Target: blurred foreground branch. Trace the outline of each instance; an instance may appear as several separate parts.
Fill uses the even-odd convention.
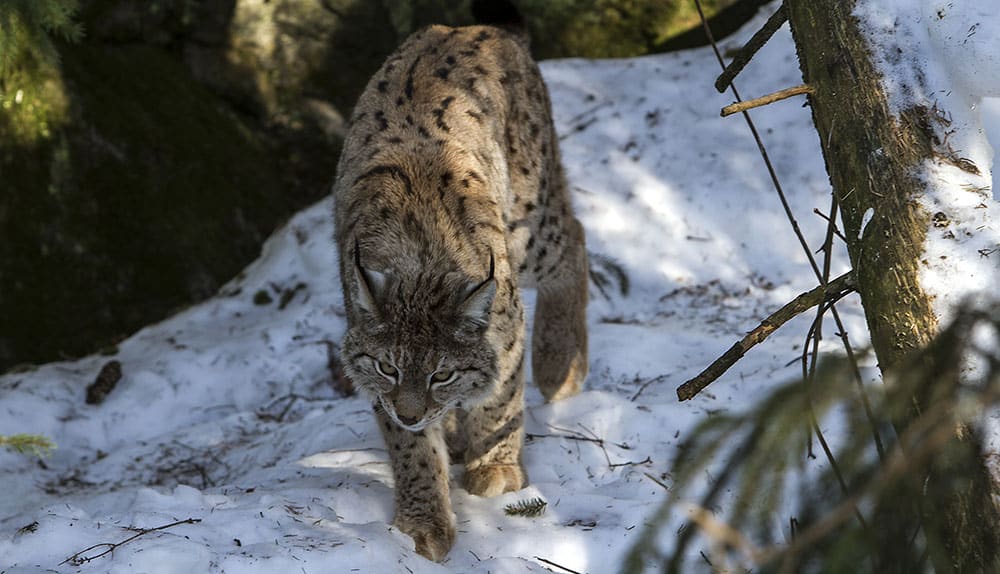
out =
[[[674,484],[667,502],[628,557],[625,572],[647,571],[651,563],[668,572],[688,572],[684,561],[702,551],[716,571],[793,572],[911,572],[1000,571],[1000,513],[990,497],[996,489],[984,467],[984,414],[1000,405],[1000,302],[969,303],[958,312],[954,321],[925,348],[909,356],[889,374],[884,385],[867,388],[879,433],[888,438],[886,459],[877,457],[862,405],[853,386],[851,367],[838,357],[821,362],[811,389],[795,381],[774,391],[749,413],[708,417],[685,439],[673,463]],[[825,428],[839,429],[834,456],[848,486],[842,493],[830,464],[811,463],[806,468],[801,451],[811,407]],[[696,500],[671,548],[660,548],[661,530],[678,526],[667,522]],[[797,524],[792,532],[781,532],[776,524]],[[915,400],[926,407],[910,418]],[[715,479],[707,487],[704,480],[706,471]],[[962,564],[950,561],[960,551]],[[860,512],[865,521],[852,519]]]
[[[83,27],[74,19],[79,6],[78,0],[6,0],[0,3],[0,82],[17,66],[34,66],[39,64],[58,60],[58,56],[49,35],[54,35],[72,42],[78,41],[83,35]]]

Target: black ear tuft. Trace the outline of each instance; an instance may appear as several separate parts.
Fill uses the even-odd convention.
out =
[[[496,292],[495,267],[495,260],[491,250],[488,277],[482,282],[469,288],[468,293],[462,306],[463,316],[478,326],[488,326],[493,302]]]
[[[385,281],[385,275],[379,272],[367,270],[361,264],[359,241],[355,237],[354,248],[354,256],[356,291],[358,296],[357,304],[361,309],[373,314],[377,314],[377,307],[376,302],[381,296]]]

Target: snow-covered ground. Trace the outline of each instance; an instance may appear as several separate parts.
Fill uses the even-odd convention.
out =
[[[667,494],[650,476],[668,485],[676,445],[698,421],[719,411],[747,409],[772,388],[795,377],[808,317],[790,322],[693,401],[679,404],[674,389],[707,365],[761,319],[816,282],[777,200],[748,128],[739,116],[721,119],[718,110],[732,99],[711,87],[719,68],[709,48],[630,60],[545,62],[542,70],[551,89],[564,159],[596,269],[613,281],[590,292],[591,376],[582,395],[548,406],[532,386],[528,393],[526,461],[531,486],[493,499],[473,497],[456,485],[451,492],[459,527],[458,542],[441,565],[415,555],[412,541],[392,528],[392,481],[387,456],[365,399],[340,397],[331,386],[327,342],[338,342],[344,327],[328,199],[302,212],[269,240],[260,258],[214,298],[132,336],[111,356],[96,356],[0,377],[0,434],[27,432],[52,436],[59,448],[41,462],[0,450],[0,573],[41,572],[191,573],[350,572],[613,572]],[[810,245],[820,247],[826,224],[812,209],[829,210],[830,190],[809,110],[790,100],[752,112]],[[787,27],[763,50],[737,82],[745,97],[760,95],[802,82]],[[123,377],[103,405],[85,405],[85,389],[111,359],[121,362]],[[839,306],[854,343],[865,345],[866,332],[859,304],[851,297]],[[506,516],[503,506],[535,496],[548,501],[547,512],[536,518]],[[141,529],[187,521],[140,537],[98,558],[105,545],[77,555],[81,565],[66,560],[94,544],[122,542]],[[736,47],[762,24],[764,14],[722,45]],[[615,281],[607,257],[618,263],[628,276],[627,289]],[[832,272],[839,275],[850,265],[841,248]],[[837,349],[830,335],[822,348]]]

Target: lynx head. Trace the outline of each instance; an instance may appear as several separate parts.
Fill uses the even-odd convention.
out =
[[[497,354],[487,338],[496,286],[492,254],[486,278],[471,278],[459,271],[441,272],[438,265],[425,265],[415,270],[387,269],[380,271],[363,267],[356,241],[354,251],[353,280],[344,281],[349,293],[349,326],[343,344],[346,372],[357,386],[371,394],[399,427],[416,432],[438,420],[452,408],[473,405],[492,392],[497,370]]]

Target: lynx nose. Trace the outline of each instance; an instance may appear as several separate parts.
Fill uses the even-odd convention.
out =
[[[416,417],[411,417],[407,416],[397,413],[397,416],[400,422],[401,422],[405,425],[410,426],[414,425],[418,420]]]

